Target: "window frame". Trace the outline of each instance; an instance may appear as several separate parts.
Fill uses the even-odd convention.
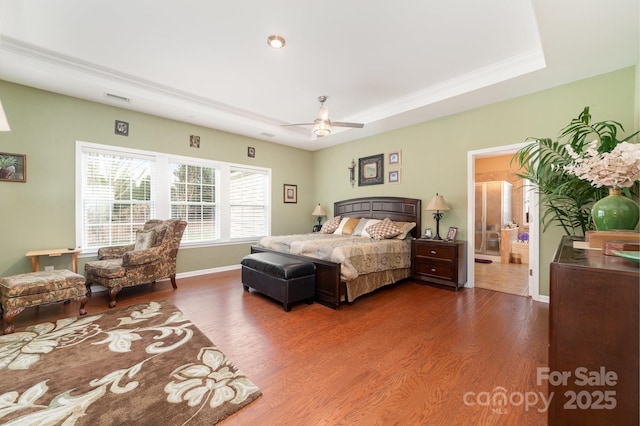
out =
[[[200,167],[210,167],[220,171],[220,179],[215,184],[216,197],[219,204],[219,238],[215,239],[190,242],[182,240],[181,247],[207,247],[254,242],[258,240],[261,236],[238,238],[231,238],[229,229],[231,220],[230,203],[230,173],[232,168],[251,170],[266,176],[267,181],[265,188],[266,235],[271,235],[271,225],[272,203],[271,198],[272,176],[272,170],[268,168],[201,158],[144,150],[80,141],[76,141],[76,175],[75,180],[76,188],[75,207],[76,247],[82,247],[83,223],[83,155],[85,151],[96,151],[114,155],[133,156],[141,156],[147,158],[152,158],[155,162],[155,201],[154,206],[157,219],[169,219],[171,215],[171,179],[169,163],[177,163]],[[83,248],[83,254],[95,254],[99,248]]]

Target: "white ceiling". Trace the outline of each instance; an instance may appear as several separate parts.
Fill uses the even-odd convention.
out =
[[[436,118],[629,66],[638,63],[640,51],[640,0],[401,0],[395,1],[373,0],[247,0],[243,1],[167,0],[0,0],[0,79],[107,104],[305,149],[314,150]],[[318,115],[318,95],[327,95],[330,119],[366,123],[363,129],[335,129],[329,137],[313,139],[309,127],[280,127],[285,123],[311,122]],[[286,38],[286,46],[278,51],[267,46],[267,36],[276,33]],[[130,99],[126,103],[104,96],[108,93]],[[10,118],[10,105],[4,105]]]

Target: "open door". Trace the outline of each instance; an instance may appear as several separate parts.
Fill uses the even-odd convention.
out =
[[[489,213],[500,215],[499,203],[495,201],[491,203],[491,207],[487,213],[487,206],[481,206],[482,194],[486,193],[486,189],[480,190],[476,184],[476,160],[481,158],[511,155],[527,144],[523,143],[468,152],[468,280],[467,287],[474,287],[476,283],[476,277],[474,271],[476,258],[500,259],[497,257],[491,257],[491,252],[500,256],[501,234],[501,228],[505,226],[505,216],[489,221]],[[540,300],[539,289],[539,248],[538,195],[535,188],[530,187],[523,191],[522,202],[522,208],[515,212],[512,220],[519,224],[528,223],[528,272],[528,294],[535,300]],[[484,228],[482,221],[477,219],[477,213],[484,211],[484,222],[491,223]],[[477,250],[485,250],[485,254],[479,254]]]

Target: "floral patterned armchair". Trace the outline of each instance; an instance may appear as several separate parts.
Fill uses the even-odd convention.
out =
[[[133,244],[100,248],[98,252],[98,260],[85,264],[87,296],[91,296],[91,284],[98,284],[108,288],[110,297],[109,307],[116,307],[116,296],[122,288],[152,282],[170,277],[173,288],[177,290],[176,277],[176,260],[179,247],[187,222],[180,220],[150,220],[144,224],[144,229],[136,231],[136,240]]]

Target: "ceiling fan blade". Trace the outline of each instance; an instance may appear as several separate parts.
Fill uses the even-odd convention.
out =
[[[291,126],[297,126],[310,125],[314,125],[314,123],[297,123],[295,124],[283,124],[279,125],[282,127]]]
[[[346,127],[359,128],[363,128],[365,124],[361,123],[339,122],[331,121],[331,125],[337,127]]]

